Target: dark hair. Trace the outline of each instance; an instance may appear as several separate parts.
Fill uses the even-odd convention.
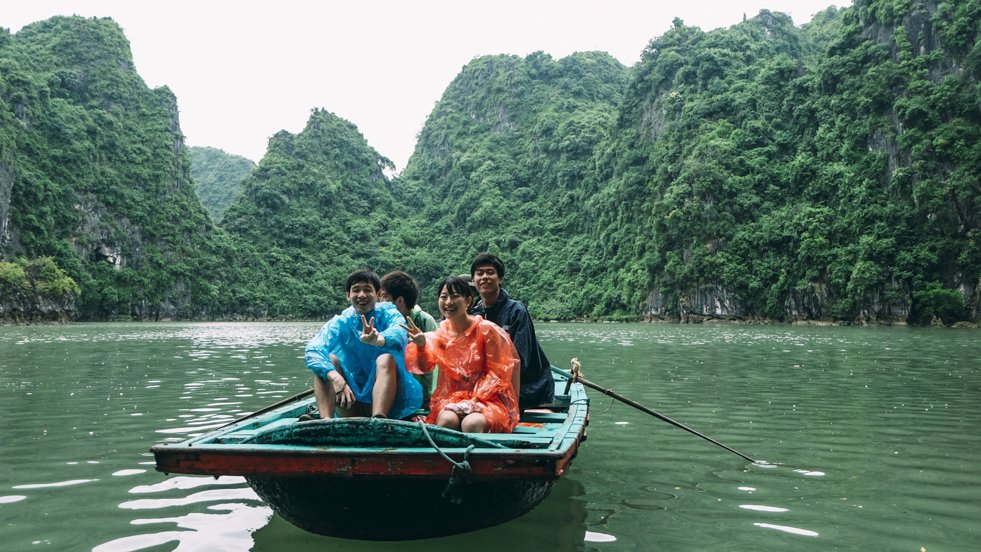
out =
[[[437,289],[437,297],[446,289],[449,293],[453,293],[472,298],[474,297],[473,291],[467,281],[457,276],[446,276],[441,282]]]
[[[487,265],[493,266],[499,278],[504,279],[505,271],[504,265],[500,258],[492,254],[484,252],[477,255],[474,259],[471,265],[470,272],[471,276],[476,272],[477,268]]]
[[[467,282],[470,288],[474,295],[475,296],[479,294],[474,283],[471,275],[464,273],[457,276]]]
[[[419,292],[418,286],[414,279],[408,274],[402,271],[393,271],[384,275],[381,279],[381,288],[390,296],[393,301],[400,297],[404,298],[407,308],[412,309],[417,303]]]
[[[346,292],[350,292],[353,285],[359,282],[369,282],[377,293],[381,286],[379,277],[375,272],[369,269],[360,269],[353,272],[347,277],[346,284]]]

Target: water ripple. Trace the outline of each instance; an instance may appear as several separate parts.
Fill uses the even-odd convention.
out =
[[[98,479],[75,479],[77,480],[72,480],[49,483],[29,484],[15,485],[11,488],[19,490],[35,489],[54,488],[78,485],[98,481]]]
[[[810,530],[794,527],[765,523],[754,523],[753,525],[763,528],[772,529],[788,533],[810,537],[815,537],[819,536],[819,533]]]
[[[150,519],[134,519],[131,524],[138,526],[145,526],[162,524],[173,525],[186,530],[180,531],[168,530],[152,533],[124,537],[101,544],[93,548],[93,552],[129,552],[176,542],[175,551],[219,550],[228,552],[247,551],[253,547],[252,534],[254,530],[267,524],[272,514],[271,508],[252,506],[237,503],[210,505],[208,511],[226,513],[191,513],[181,516]]]
[[[260,500],[251,488],[245,487],[244,488],[211,490],[194,493],[180,498],[170,499],[139,499],[121,503],[119,507],[125,509],[154,509],[178,506],[184,506],[197,503],[224,500]]]
[[[981,342],[978,332],[898,328],[846,328],[616,324],[541,324],[537,331],[552,362],[566,368],[571,357],[580,357],[587,377],[768,464],[750,463],[706,441],[599,394],[593,393],[589,437],[570,471],[543,506],[517,521],[447,542],[465,549],[477,541],[495,549],[614,550],[950,550],[972,552],[977,548],[981,501],[981,473],[976,468],[981,431]],[[140,550],[357,549],[388,549],[308,535],[271,514],[241,478],[169,477],[153,472],[148,450],[152,444],[195,435],[309,387],[309,373],[303,366],[302,347],[321,324],[82,324],[56,327],[0,328],[0,416],[5,424],[0,466],[0,486],[5,550],[52,549]],[[432,543],[398,543],[406,550],[432,550]],[[541,527],[565,527],[545,534]]]

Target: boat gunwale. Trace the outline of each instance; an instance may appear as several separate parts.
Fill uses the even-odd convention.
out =
[[[308,475],[346,477],[393,476],[392,468],[384,469],[387,464],[411,464],[417,473],[404,473],[407,478],[446,477],[452,473],[452,464],[444,458],[443,453],[457,462],[469,461],[474,478],[494,478],[507,477],[555,479],[561,476],[584,437],[588,418],[589,401],[581,384],[575,383],[568,394],[569,403],[563,410],[552,413],[565,415],[561,422],[542,422],[552,428],[546,434],[526,433],[501,433],[472,435],[478,439],[520,442],[523,438],[538,438],[544,446],[532,448],[518,447],[446,447],[324,446],[242,443],[220,443],[210,442],[238,432],[256,430],[260,433],[280,420],[290,419],[285,414],[296,410],[306,402],[289,404],[253,418],[243,419],[178,442],[158,443],[150,449],[156,458],[155,470],[166,473],[291,477]]]

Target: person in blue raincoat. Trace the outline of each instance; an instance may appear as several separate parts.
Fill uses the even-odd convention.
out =
[[[343,417],[354,416],[386,417],[398,419],[410,417],[422,404],[422,390],[420,384],[405,370],[404,353],[408,340],[406,332],[401,326],[404,320],[395,305],[387,302],[377,303],[381,280],[373,271],[362,269],[350,274],[346,283],[346,294],[351,306],[325,324],[317,335],[308,342],[305,351],[306,366],[314,373],[313,382],[316,403],[322,419],[331,419],[335,412]]]

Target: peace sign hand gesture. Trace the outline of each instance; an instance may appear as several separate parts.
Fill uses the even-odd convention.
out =
[[[360,341],[365,344],[377,346],[384,346],[385,342],[383,337],[381,337],[378,331],[374,326],[375,319],[373,317],[368,321],[362,313],[361,318],[362,318],[363,330],[360,336]]]
[[[402,323],[401,325],[407,332],[409,339],[420,348],[425,346],[426,340],[424,332],[420,328],[419,329],[411,318],[406,318],[407,325]]]

